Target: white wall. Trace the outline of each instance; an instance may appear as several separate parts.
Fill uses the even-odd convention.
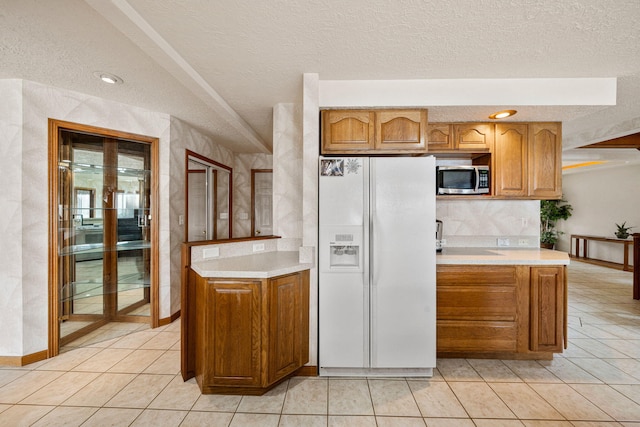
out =
[[[302,157],[302,135],[300,111],[294,104],[283,104],[274,105],[273,116],[274,120],[273,131],[274,138],[273,165],[273,206],[274,216],[273,220],[274,234],[283,237],[278,242],[278,250],[298,250],[302,242],[302,228],[303,220],[302,209],[303,187],[302,172],[303,168]]]
[[[50,118],[156,137],[160,140],[160,248],[167,247],[170,237],[162,220],[162,214],[168,212],[169,192],[165,190],[168,183],[169,116],[69,91],[62,90],[27,81],[3,80],[0,84],[0,95],[3,110],[0,132],[4,137],[1,144],[6,151],[0,159],[3,181],[2,208],[5,215],[4,244],[0,245],[0,260],[11,267],[0,270],[0,281],[3,291],[0,296],[0,356],[19,356],[46,350],[48,345],[48,121]],[[161,312],[169,313],[169,269],[167,260],[168,252],[161,254],[160,268]]]
[[[4,219],[0,244],[0,320],[0,356],[22,356],[47,349],[48,341],[48,119],[51,118],[159,138],[159,218],[154,219],[159,222],[159,294],[160,318],[167,318],[180,309],[180,246],[184,239],[184,226],[179,224],[179,216],[184,214],[185,149],[189,149],[226,165],[234,166],[234,153],[216,143],[212,138],[201,133],[185,123],[168,115],[27,81],[17,80],[0,80],[0,148],[0,177],[3,183],[0,211]]]
[[[627,225],[636,226],[631,232],[640,232],[640,164],[625,165],[568,174],[563,174],[563,191],[564,197],[573,208],[573,215],[566,221],[559,221],[557,228],[565,233],[559,240],[558,248],[564,251],[570,251],[570,234],[594,235],[615,238],[616,223],[627,221]],[[589,242],[589,256],[615,262],[622,262],[622,245],[593,242]]]
[[[168,298],[171,302],[161,309],[161,318],[165,318],[177,312],[180,308],[181,265],[181,245],[185,240],[185,232],[184,225],[180,225],[179,216],[185,214],[185,175],[185,158],[187,149],[217,162],[233,168],[234,162],[234,153],[228,149],[219,145],[210,137],[200,132],[186,123],[172,116],[170,122],[170,143],[166,146],[170,148],[170,160],[166,159],[166,163],[161,159],[161,165],[170,163],[170,175],[165,187],[161,184],[161,190],[166,189],[166,197],[170,199],[170,209],[161,212],[161,227],[171,235],[171,241],[160,247],[161,253],[161,262],[166,259],[167,269],[170,263],[170,286],[161,290],[161,301]]]
[[[22,279],[25,262],[29,264],[29,257],[25,257],[22,249],[23,233],[23,179],[21,171],[23,158],[22,99],[22,82],[18,80],[0,80],[0,142],[0,179],[3,188],[0,198],[0,214],[2,218],[0,229],[2,236],[0,240],[0,296],[0,329],[0,355],[20,355],[23,347],[24,327],[22,320],[24,316],[24,304]]]

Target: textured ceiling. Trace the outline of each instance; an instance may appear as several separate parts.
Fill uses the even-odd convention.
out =
[[[174,115],[213,136],[216,141],[238,152],[271,150],[273,105],[282,102],[301,102],[302,73],[318,73],[321,79],[404,79],[618,77],[618,106],[533,107],[519,106],[517,120],[562,120],[567,132],[578,135],[587,128],[610,127],[613,121],[640,118],[640,2],[636,0],[552,0],[458,0],[454,1],[400,0],[277,0],[260,2],[243,0],[59,0],[43,2],[36,0],[4,0],[0,1],[0,78],[23,78],[107,98]],[[429,116],[431,121],[486,120],[486,107],[431,107]],[[124,85],[106,86],[92,76],[95,70],[107,71],[124,78]]]

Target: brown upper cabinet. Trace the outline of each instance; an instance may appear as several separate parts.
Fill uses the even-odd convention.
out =
[[[492,157],[493,161],[494,195],[499,196],[509,196],[524,197],[528,196],[527,161],[528,156],[527,145],[528,125],[525,123],[506,123],[502,124],[496,124],[496,133],[495,146]]]
[[[562,162],[561,155],[562,150],[561,145],[561,123],[529,123],[529,153],[528,157],[529,179],[529,195],[535,198],[552,199],[557,199],[562,197],[561,177],[562,170],[561,165]]]
[[[493,163],[494,195],[518,198],[545,199],[557,199],[562,196],[561,181],[561,124],[556,122],[548,123],[504,123],[496,124],[495,146],[492,155]]]
[[[383,154],[414,153],[419,154],[427,152],[427,140],[426,136],[427,120],[427,110],[322,110],[322,135],[321,154]]]
[[[428,139],[428,152],[438,152],[457,151],[483,153],[484,152],[490,152],[494,142],[494,123],[433,123],[428,125],[427,129]]]

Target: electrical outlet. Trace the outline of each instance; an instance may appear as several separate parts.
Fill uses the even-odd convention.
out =
[[[497,241],[497,246],[501,247],[510,246],[510,242],[508,238],[498,238]]]
[[[258,244],[253,244],[253,252],[265,251],[265,247],[264,243],[256,243]]]
[[[184,225],[184,215],[179,215],[179,225]]]
[[[529,240],[527,239],[522,239],[522,238],[518,240],[518,245],[521,246],[528,246],[529,244]]]

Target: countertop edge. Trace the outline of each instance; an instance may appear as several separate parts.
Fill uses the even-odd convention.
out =
[[[540,249],[532,248],[528,249],[488,248],[451,248],[436,256],[436,265],[542,265],[570,265],[570,259],[569,254],[565,252],[545,249]]]
[[[219,259],[212,259],[195,262],[191,265],[191,269],[202,277],[211,278],[253,278],[260,279],[276,277],[301,271],[313,268],[315,264],[309,263],[299,263],[298,252],[270,252],[268,253],[248,255]]]

